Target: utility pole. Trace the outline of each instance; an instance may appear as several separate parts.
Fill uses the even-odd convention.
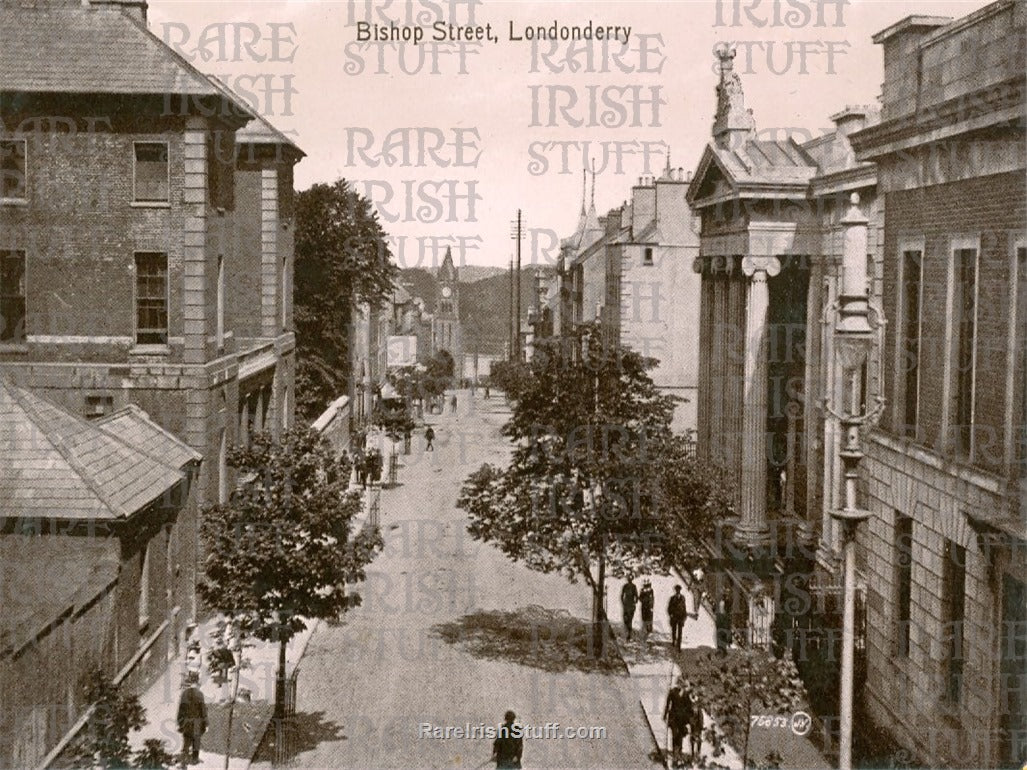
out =
[[[511,361],[515,360],[515,325],[514,298],[514,280],[515,280],[513,259],[511,258],[509,265],[509,275],[510,279],[509,288],[509,299],[508,318],[509,318],[508,331],[509,340],[508,345],[508,359]]]
[[[514,333],[513,356],[514,360],[521,361],[520,327],[521,311],[521,247],[523,235],[523,227],[522,212],[518,208],[516,220],[511,223],[512,227],[511,237],[516,240],[516,267],[514,275]]]

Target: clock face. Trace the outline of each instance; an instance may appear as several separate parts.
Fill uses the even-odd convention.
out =
[[[441,289],[441,293],[443,297],[448,298],[450,297],[452,292],[450,288],[451,287],[446,286]]]

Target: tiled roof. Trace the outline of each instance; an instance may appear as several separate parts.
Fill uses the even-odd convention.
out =
[[[130,404],[124,408],[95,422],[97,427],[163,464],[181,468],[192,462],[196,462],[202,460],[202,455],[152,421],[148,414],[135,404]]]
[[[0,90],[32,92],[133,94],[181,94],[199,96],[223,96],[223,92],[187,61],[146,29],[144,25],[117,9],[81,7],[41,8],[7,8],[0,8]]]
[[[817,164],[798,144],[791,140],[749,140],[736,149],[714,148],[718,158],[726,168],[735,182],[741,184],[751,183],[762,184],[806,184],[817,171]]]
[[[127,518],[171,489],[185,477],[180,470],[141,453],[129,443],[27,391],[0,379],[0,439],[5,445],[0,457],[0,505],[5,516],[11,517],[109,520]]]
[[[0,658],[15,652],[67,612],[76,610],[94,598],[114,581],[118,576],[120,543],[115,538],[66,535],[34,535],[13,533],[0,536],[0,619]]]

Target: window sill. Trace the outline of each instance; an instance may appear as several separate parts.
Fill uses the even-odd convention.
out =
[[[0,206],[10,206],[23,207],[28,206],[29,202],[27,198],[0,198]]]
[[[169,355],[171,351],[170,346],[166,345],[136,345],[129,349],[129,355],[142,356],[152,356]]]
[[[170,209],[171,206],[170,201],[131,201],[129,206],[135,208]]]

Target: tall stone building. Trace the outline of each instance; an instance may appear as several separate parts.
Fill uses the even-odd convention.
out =
[[[1020,767],[1027,758],[1027,481],[1025,439],[1027,356],[1027,154],[1025,144],[1027,7],[1021,2],[1001,0],[961,19],[909,16],[873,36],[884,55],[883,120],[851,137],[859,157],[877,164],[879,188],[884,198],[884,267],[882,299],[888,322],[884,345],[886,411],[867,448],[865,490],[871,517],[862,534],[868,594],[866,695],[874,718],[929,766]]]
[[[291,308],[293,166],[303,154],[217,81],[201,74],[145,27],[146,2],[85,4],[69,0],[41,5],[2,3],[3,44],[0,48],[0,94],[5,118],[0,140],[3,180],[0,202],[3,314],[0,366],[21,385],[44,394],[76,413],[97,417],[134,403],[205,457],[197,484],[201,504],[226,500],[231,484],[225,459],[227,447],[259,428],[279,429],[292,423],[294,348]],[[80,41],[75,58],[51,54],[60,40]]]

